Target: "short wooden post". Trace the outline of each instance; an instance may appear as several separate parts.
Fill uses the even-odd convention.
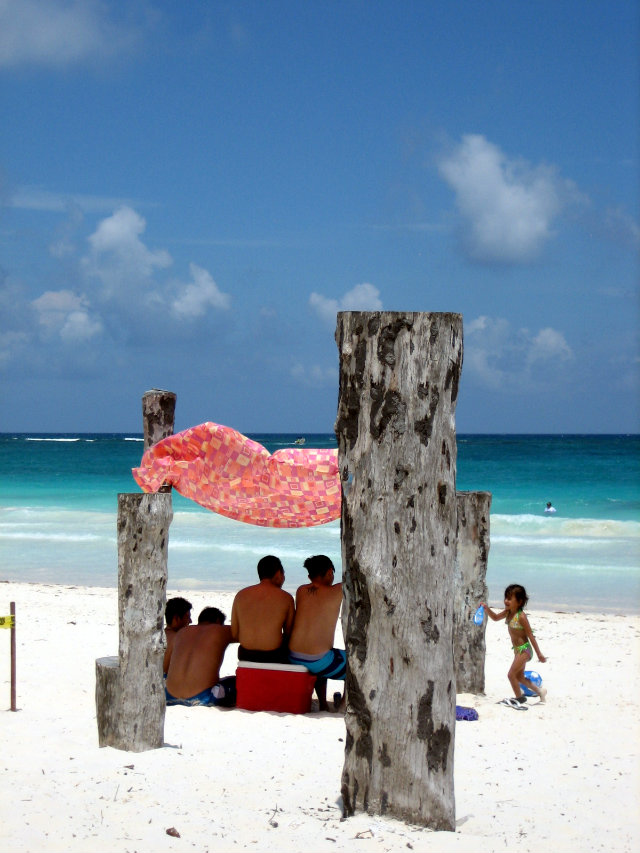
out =
[[[120,722],[123,711],[121,704],[120,662],[118,656],[107,656],[96,659],[96,712],[98,731],[99,747],[112,746],[123,749],[120,733]]]
[[[172,514],[171,494],[120,494],[118,516],[119,581],[118,586],[120,635],[119,646],[121,693],[120,748],[138,752],[163,746],[165,705],[162,665],[164,651],[163,618],[166,599],[168,535]]]
[[[386,814],[441,830],[455,830],[453,759],[455,723],[455,678],[452,652],[456,534],[456,444],[454,416],[462,361],[462,317],[457,314],[374,312],[339,312],[336,336],[340,358],[339,400],[336,427],[343,492],[342,509],[342,545],[344,602],[342,620],[348,662],[345,758],[342,780],[343,811],[348,816],[359,810]]]
[[[17,711],[17,680],[16,647],[16,611],[15,602],[10,602],[11,631],[10,638],[11,672],[11,712]]]
[[[168,540],[172,511],[170,487],[165,487],[157,494],[119,494],[118,499],[118,570],[119,656],[96,659],[96,702],[99,744],[136,752],[161,747],[164,741],[165,702],[162,669],[164,646],[163,617],[166,599]],[[171,392],[153,390],[143,395],[143,416],[145,448],[172,433],[176,396]]]
[[[473,618],[479,603],[487,599],[486,576],[490,543],[490,511],[492,496],[490,492],[476,491],[457,492],[457,542],[455,600],[454,656],[456,677],[456,689],[458,693],[483,693],[485,684],[485,625],[480,626],[474,625]]]
[[[142,400],[142,409],[144,433],[144,451],[161,440],[173,434],[176,399],[176,393],[159,389],[154,389],[144,393]]]

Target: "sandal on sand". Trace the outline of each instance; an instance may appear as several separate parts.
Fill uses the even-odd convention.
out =
[[[506,698],[502,700],[497,704],[502,704],[517,710],[525,711],[528,710],[527,706],[523,703],[518,702],[516,698]]]

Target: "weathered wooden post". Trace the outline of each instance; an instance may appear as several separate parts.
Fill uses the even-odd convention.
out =
[[[485,633],[486,625],[478,626],[473,623],[473,616],[479,603],[487,598],[486,576],[490,543],[489,528],[492,493],[480,491],[457,492],[457,551],[455,573],[455,606],[454,655],[457,693],[483,693],[485,682]]]
[[[146,391],[142,398],[142,408],[144,435],[144,451],[161,440],[173,434],[175,417],[176,397],[175,393],[158,389]]]
[[[119,494],[118,499],[118,576],[119,656],[96,659],[96,702],[99,745],[138,752],[163,746],[165,707],[162,666],[164,648],[163,617],[166,600],[168,537],[172,513],[171,489],[163,487],[163,491],[156,494]],[[145,448],[172,433],[176,396],[170,392],[155,390],[143,395],[143,413]]]
[[[453,756],[455,720],[455,680],[453,660],[453,627],[456,530],[456,459],[455,410],[462,359],[462,317],[456,313],[340,312],[336,335],[340,358],[340,386],[336,428],[343,493],[342,510],[342,546],[344,602],[342,620],[348,663],[345,759],[342,780],[343,809],[346,816],[360,810],[390,815],[438,829],[455,830]]]

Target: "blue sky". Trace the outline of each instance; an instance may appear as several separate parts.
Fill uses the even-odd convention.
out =
[[[458,432],[638,432],[639,422],[639,7],[632,1],[432,2],[257,0],[183,2],[70,0],[0,0],[0,367],[3,391],[0,431],[140,431],[140,396],[154,386],[177,392],[177,430],[209,419],[246,432],[331,432],[338,394],[338,359],[334,336],[337,309],[462,312],[465,354],[457,417]]]

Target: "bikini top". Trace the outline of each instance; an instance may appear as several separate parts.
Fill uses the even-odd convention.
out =
[[[519,630],[524,630],[520,624],[520,616],[523,610],[519,609],[515,615],[511,619],[508,623],[508,628]]]

